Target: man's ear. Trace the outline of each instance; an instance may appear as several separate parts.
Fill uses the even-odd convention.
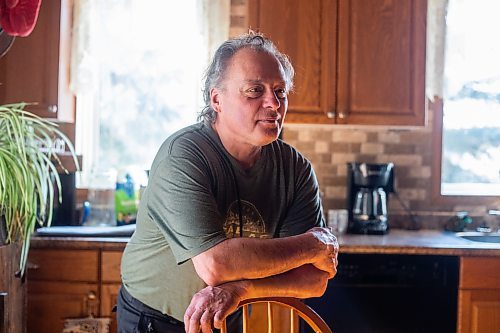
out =
[[[220,112],[221,111],[220,104],[220,97],[219,92],[217,88],[213,88],[210,93],[210,98],[211,106],[216,112]]]

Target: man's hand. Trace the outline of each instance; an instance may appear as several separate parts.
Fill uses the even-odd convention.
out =
[[[201,327],[201,332],[206,333],[211,333],[213,327],[217,328],[221,328],[223,320],[230,314],[236,310],[238,305],[242,298],[242,292],[241,288],[236,287],[236,283],[229,283],[214,287],[208,286],[201,290],[194,295],[184,315],[184,319],[185,329],[187,333],[198,333]]]
[[[330,278],[334,277],[337,271],[337,267],[338,263],[337,259],[339,248],[338,242],[335,236],[331,232],[329,228],[314,227],[307,232],[314,236],[318,243],[320,251],[317,252],[316,260],[311,263],[316,267],[328,273]]]

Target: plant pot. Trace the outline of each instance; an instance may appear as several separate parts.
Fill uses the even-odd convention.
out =
[[[16,243],[0,246],[0,332],[5,333],[26,333],[27,295],[27,284],[24,279],[17,277],[16,273],[19,269],[19,265],[21,250],[21,244]]]

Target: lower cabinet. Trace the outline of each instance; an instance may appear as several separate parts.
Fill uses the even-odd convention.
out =
[[[88,313],[93,308],[92,301],[95,305],[94,297],[98,296],[98,285],[89,283],[80,283],[41,281],[29,281],[28,292],[28,332],[53,333],[58,333],[62,332],[64,325],[64,319],[69,318],[73,318],[86,317]]]
[[[112,317],[110,333],[117,332],[116,317],[116,313],[112,311],[113,308],[117,301],[118,294],[121,284],[120,267],[122,252],[120,251],[103,251],[101,254],[101,265],[102,269],[101,282],[101,302],[100,306],[101,316],[106,317]]]
[[[500,258],[488,257],[462,257],[461,260],[459,293],[459,300],[458,333],[495,333],[500,332]]]
[[[87,249],[83,250],[59,248],[35,248],[30,250],[28,270],[28,308],[27,321],[28,333],[59,333],[63,331],[65,319],[74,318],[85,318],[89,316],[111,318],[111,326],[110,333],[117,332],[116,325],[116,315],[112,310],[116,302],[118,291],[121,285],[120,272],[121,251],[110,251],[99,249]]]
[[[90,315],[111,318],[110,333],[117,332],[115,314],[112,310],[116,302],[121,283],[120,272],[120,265],[123,248],[119,246],[111,250],[98,248],[92,249],[77,249],[60,247],[34,248],[30,250],[28,269],[28,306],[27,321],[28,333],[62,333],[65,318],[84,318]],[[458,296],[458,333],[500,333],[500,258],[492,257],[467,257],[460,257],[460,274]],[[255,320],[251,332],[265,331],[267,324],[267,307],[255,306],[251,315]],[[279,331],[290,326],[290,318],[288,313],[279,313],[283,310],[273,309],[274,315],[273,325]]]
[[[26,304],[27,294],[27,284],[20,278],[16,277],[16,273],[19,268],[19,263],[21,255],[21,245],[18,241],[14,243],[6,245],[0,245],[0,333],[26,333],[27,327],[26,328],[27,314]],[[0,221],[0,227],[4,226],[3,221]]]
[[[110,284],[106,283],[101,286],[101,301],[100,312],[102,317],[109,317],[112,319],[111,322],[110,333],[118,332],[117,331],[116,313],[112,311],[113,308],[116,303],[118,295],[119,289],[121,285],[120,283]]]

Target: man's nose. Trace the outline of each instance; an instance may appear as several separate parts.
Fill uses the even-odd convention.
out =
[[[269,91],[265,93],[264,98],[263,105],[265,108],[269,108],[274,110],[278,110],[281,104],[280,100],[279,99],[274,91]]]

